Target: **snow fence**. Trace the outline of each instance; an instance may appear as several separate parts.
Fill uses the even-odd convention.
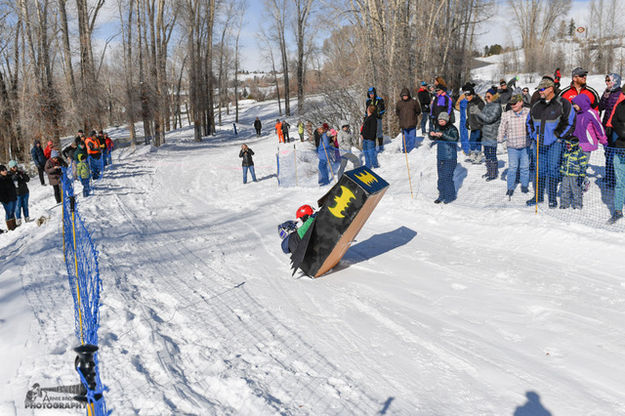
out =
[[[486,182],[483,176],[487,171],[485,163],[473,164],[463,152],[458,143],[458,162],[453,175],[457,198],[452,204],[474,208],[493,210],[511,209],[535,211],[541,215],[548,215],[564,222],[625,233],[625,218],[610,224],[610,218],[614,215],[615,203],[625,191],[625,150],[606,146],[590,153],[583,175],[566,179],[569,174],[559,173],[557,180],[557,208],[548,208],[548,178],[545,184],[544,201],[536,206],[528,206],[525,202],[534,196],[536,178],[536,162],[540,167],[546,162],[540,153],[537,162],[534,150],[530,150],[529,188],[528,193],[522,193],[520,175],[515,175],[513,195],[507,196],[507,181],[510,170],[507,150],[503,144],[498,145],[496,179]],[[395,195],[405,194],[410,199],[411,195],[433,201],[438,198],[437,180],[436,145],[422,136],[418,137],[413,150],[408,146],[409,176],[406,170],[401,135],[386,143],[386,150],[377,156],[381,166],[402,166],[400,170],[387,173],[389,181],[393,186]],[[282,187],[318,187],[318,154],[311,143],[297,143],[280,144],[276,153],[278,185]],[[329,155],[328,169],[331,182],[336,183],[340,162],[333,149]],[[364,165],[364,158],[361,152],[353,148],[354,154]],[[617,183],[617,177],[621,177],[622,189]],[[352,163],[347,163],[346,170],[352,169]],[[565,163],[563,151],[560,166]],[[573,175],[575,169],[568,169]],[[399,165],[397,158],[403,159]]]
[[[284,187],[292,187],[296,186],[311,187],[318,186],[319,176],[319,166],[320,160],[313,146],[307,142],[301,143],[300,141],[297,146],[294,144],[281,144],[276,153],[277,176],[279,186]],[[334,182],[341,166],[341,157],[336,148],[332,147],[328,150],[326,159],[323,163],[327,164],[329,179]],[[359,152],[354,154],[364,165],[364,158]],[[344,170],[350,170],[354,168],[351,162],[348,162]]]
[[[89,232],[86,227],[78,211],[78,203],[75,197],[70,168],[63,168],[62,180],[63,196],[63,249],[70,289],[74,300],[75,334],[81,345],[74,350],[78,353],[75,366],[85,391],[82,400],[87,401],[87,415],[103,416],[108,414],[103,396],[103,392],[106,388],[100,380],[97,349],[98,339],[100,295],[102,284],[99,273],[98,260],[98,255]]]

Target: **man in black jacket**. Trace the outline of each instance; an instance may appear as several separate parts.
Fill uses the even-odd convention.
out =
[[[261,135],[262,124],[258,116],[256,118],[253,125],[254,125],[254,129],[255,127],[257,137],[260,137]]]
[[[367,116],[364,121],[361,132],[363,146],[363,152],[365,156],[365,165],[369,168],[379,168],[375,147],[375,143],[377,128],[377,117],[375,116],[376,108],[374,105],[370,105],[367,110]]]
[[[431,95],[428,89],[427,82],[423,81],[420,88],[417,93],[417,97],[418,99],[423,113],[421,121],[421,126],[422,134],[426,135],[426,124],[428,123],[429,115],[430,111]],[[431,123],[430,128],[431,130]]]

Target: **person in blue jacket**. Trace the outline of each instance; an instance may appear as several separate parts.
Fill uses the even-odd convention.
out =
[[[538,183],[534,184],[535,188],[535,196],[526,202],[529,206],[544,202],[544,193],[546,186],[550,208],[557,208],[557,190],[559,179],[560,162],[562,153],[562,142],[571,136],[574,130],[575,124],[575,113],[570,102],[563,98],[555,95],[555,82],[549,77],[543,77],[537,88],[541,97],[532,107],[527,119],[528,132],[532,140],[533,149],[538,171]]]
[[[459,133],[457,129],[453,124],[449,122],[450,118],[448,112],[440,112],[437,121],[435,128],[430,133],[430,139],[435,141],[437,148],[437,167],[438,181],[437,185],[439,193],[438,198],[433,202],[437,204],[442,202],[448,204],[456,199],[456,192],[453,180],[453,176],[457,162],[457,146],[459,138]]]
[[[333,149],[327,135],[329,128],[328,124],[324,122],[323,126],[318,128],[315,135],[315,143],[317,151],[318,160],[319,178],[318,182],[321,187],[330,183],[328,168],[330,153]]]
[[[374,114],[377,122],[376,127],[376,133],[378,144],[378,148],[379,152],[383,152],[384,150],[383,127],[382,120],[386,110],[385,107],[384,99],[378,96],[375,87],[370,87],[367,93],[366,108],[366,112],[371,105],[376,106],[376,110]]]
[[[44,169],[47,159],[46,159],[41,146],[41,142],[38,140],[34,140],[33,146],[31,150],[31,157],[38,171],[39,178],[41,183],[41,185],[45,185],[44,176]]]

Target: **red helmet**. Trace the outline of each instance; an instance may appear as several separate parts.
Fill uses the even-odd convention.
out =
[[[311,216],[313,213],[313,208],[309,205],[301,205],[303,206],[299,207],[296,213],[296,218],[300,219],[301,218],[305,216]]]

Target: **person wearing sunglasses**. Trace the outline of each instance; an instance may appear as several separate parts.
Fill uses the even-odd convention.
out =
[[[588,72],[581,67],[577,67],[572,72],[572,80],[570,85],[565,88],[560,92],[560,96],[572,103],[573,98],[580,94],[584,94],[587,95],[591,103],[591,108],[597,109],[599,104],[599,97],[597,91],[587,85],[586,82]]]
[[[550,208],[557,208],[557,190],[559,179],[560,160],[562,149],[562,142],[573,134],[575,123],[575,112],[570,102],[560,96],[555,96],[555,84],[554,79],[545,75],[537,87],[540,98],[531,108],[527,121],[529,135],[532,140],[532,152],[535,158],[538,180],[534,185],[535,194],[533,198],[525,202],[529,207],[544,201],[544,190],[547,189]]]

